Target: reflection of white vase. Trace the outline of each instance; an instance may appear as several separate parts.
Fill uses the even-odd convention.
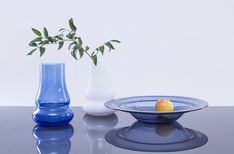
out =
[[[98,116],[103,116],[112,114],[114,111],[105,107],[104,104],[107,101],[114,98],[114,90],[112,86],[112,84],[108,76],[108,74],[104,65],[102,61],[98,61],[97,65],[92,64],[90,77],[89,84],[86,97],[88,103],[84,104],[83,109],[87,114]]]
[[[86,114],[83,118],[83,122],[86,129],[86,134],[88,139],[90,143],[90,148],[91,154],[111,154],[112,148],[112,146],[108,143],[106,142],[105,138],[105,134],[111,130],[117,125],[118,121],[118,117],[114,114],[113,114],[109,116],[101,117],[97,117],[91,116]]]

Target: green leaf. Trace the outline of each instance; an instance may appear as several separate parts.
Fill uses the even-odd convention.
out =
[[[52,37],[54,43],[57,43],[59,41],[54,37]]]
[[[76,55],[77,51],[76,47],[75,49],[74,47],[71,53],[72,56],[77,60],[78,60]]]
[[[29,43],[29,46],[32,46],[30,45],[36,42],[40,42],[42,39],[42,37],[38,37],[34,39]]]
[[[80,55],[80,58],[82,58],[84,54],[84,49],[83,48],[79,48],[78,50]]]
[[[41,42],[43,43],[41,44],[49,44],[49,40],[45,40]]]
[[[31,55],[38,49],[36,48],[32,50],[28,53],[27,52],[27,56],[30,55]]]
[[[78,36],[78,41],[81,46],[82,44],[83,43],[81,38],[79,37]]]
[[[48,38],[49,37],[48,32],[45,26],[43,29],[43,30],[45,38]]]
[[[37,35],[37,36],[41,36],[41,32],[38,30],[34,28],[32,28],[33,33]]]
[[[74,39],[73,38],[75,35],[75,33],[73,32],[71,32],[65,36],[70,39]]]
[[[69,25],[72,31],[76,31],[77,30],[76,25],[75,27],[72,17],[69,21]]]
[[[112,48],[114,50],[115,49],[111,43],[109,42],[105,43],[105,44],[108,48],[109,46],[109,50],[110,52]]]
[[[98,49],[102,54],[103,56],[104,52],[104,46],[100,46]]]
[[[61,28],[61,30],[60,28],[58,32],[65,31],[66,29],[65,28]]]
[[[34,41],[33,43],[30,43],[29,46],[36,47],[37,47],[37,45]]]
[[[49,42],[53,43],[54,41],[52,37],[48,37]]]
[[[92,55],[92,59],[94,64],[97,65],[97,55]]]
[[[70,37],[73,38],[75,35],[75,33],[70,33]]]
[[[63,47],[64,43],[62,40],[60,43],[59,41],[59,46],[57,50],[61,49]]]
[[[111,42],[122,43],[118,40],[110,40],[112,41],[108,41]]]
[[[45,52],[46,49],[44,47],[40,47],[40,57],[42,57]]]
[[[87,46],[86,45],[85,51],[88,51],[90,48]]]
[[[63,39],[61,36],[57,35],[54,37],[60,40],[64,40]]]
[[[75,41],[71,43],[70,44],[68,47],[69,51],[72,46],[73,45],[77,44],[77,42]]]

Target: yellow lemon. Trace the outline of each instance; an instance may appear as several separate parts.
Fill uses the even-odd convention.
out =
[[[155,107],[156,111],[160,111],[162,112],[165,111],[163,112],[173,111],[174,110],[174,106],[172,102],[169,100],[165,99],[161,99],[157,101],[155,105]]]

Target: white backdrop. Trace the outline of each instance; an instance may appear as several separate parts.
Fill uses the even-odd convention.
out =
[[[69,92],[72,100],[70,105],[82,105],[85,101],[85,95],[88,82],[90,66],[87,57],[78,62],[73,59],[65,48],[60,51],[56,51],[56,47],[50,47],[44,57],[40,59],[38,54],[30,57],[24,55],[29,51],[28,43],[34,36],[31,31],[31,27],[35,27],[41,30],[46,25],[50,33],[55,33],[58,28],[68,26],[67,22],[70,17],[73,17],[78,29],[78,31],[86,43],[93,47],[109,39],[119,39],[123,43],[117,47],[117,51],[104,57],[108,63],[108,69],[111,74],[117,97],[140,95],[177,95],[195,97],[201,98],[206,100],[212,105],[234,105],[234,8],[234,0],[228,0],[126,0],[118,0],[114,1],[108,0],[83,0],[68,0],[64,1],[52,0],[42,0],[38,1],[26,0],[6,0],[0,2],[0,17],[1,21],[0,28],[1,32],[0,43],[0,105],[34,105],[34,98],[36,94],[38,86],[39,74],[38,65],[43,62],[66,62],[66,79]]]

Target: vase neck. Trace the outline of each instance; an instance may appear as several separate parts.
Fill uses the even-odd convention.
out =
[[[64,84],[65,80],[65,64],[61,63],[57,63],[59,64],[41,64],[40,69],[40,79],[42,84],[45,83],[47,84],[50,83],[50,85],[59,84]]]
[[[101,62],[98,62],[96,66],[94,65],[92,65],[88,88],[86,98],[91,101],[95,101],[96,105],[97,104],[100,102],[102,105],[104,101],[111,99],[114,97],[114,91],[111,80],[105,67],[105,64]]]
[[[65,64],[59,64],[61,63],[57,64],[41,64],[40,69],[40,78],[39,89],[37,95],[36,102],[42,106],[42,104],[55,103],[55,101],[57,105],[55,106],[60,105],[57,103],[64,103],[61,105],[68,104],[69,104],[70,100],[68,92],[66,87],[65,78]]]

